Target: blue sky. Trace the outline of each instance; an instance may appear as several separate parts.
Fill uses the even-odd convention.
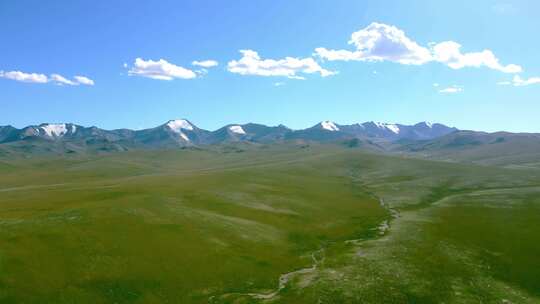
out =
[[[199,127],[212,130],[229,123],[257,122],[271,125],[284,124],[292,128],[304,128],[326,119],[342,124],[374,120],[408,124],[424,121],[440,122],[463,129],[540,132],[540,62],[539,58],[540,1],[340,1],[292,1],[284,0],[262,1],[32,1],[0,1],[0,125],[10,124],[18,127],[45,122],[72,122],[87,126],[94,125],[107,129],[152,127],[176,118],[187,118]],[[193,61],[216,61],[219,65],[207,68],[193,65]]]

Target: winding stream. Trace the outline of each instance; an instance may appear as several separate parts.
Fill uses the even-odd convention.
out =
[[[254,299],[261,300],[271,300],[278,296],[281,290],[283,290],[291,280],[300,275],[306,275],[315,272],[324,261],[324,247],[311,254],[312,262],[312,266],[280,275],[277,288],[273,291],[260,293],[231,293],[222,295],[221,297],[231,295],[248,296]],[[399,217],[399,212],[386,204],[382,198],[376,197],[379,201],[380,205],[390,213],[392,219],[387,219],[380,223],[375,229],[379,230],[378,237],[384,236],[390,228],[390,221],[395,218]],[[345,240],[344,243],[351,243],[356,245],[363,241],[367,241],[369,239],[353,239],[349,240]],[[210,297],[209,302],[210,304],[215,297]],[[317,255],[321,255],[322,259],[317,259]]]

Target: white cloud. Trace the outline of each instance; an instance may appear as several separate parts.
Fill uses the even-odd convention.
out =
[[[346,50],[331,50],[324,48],[320,47],[315,49],[314,55],[326,60],[333,61],[351,61],[356,60],[358,61],[365,60],[361,52],[357,52]]]
[[[315,51],[317,55],[324,59],[332,61],[337,60],[342,60],[347,61],[351,60],[366,61],[391,61],[403,64],[413,64],[418,65],[431,61],[431,55],[429,49],[422,47],[407,37],[403,31],[394,26],[374,22],[365,28],[353,33],[348,43],[356,47],[356,51],[340,50],[329,50],[325,48],[317,48]]]
[[[95,84],[93,80],[87,77],[78,75],[73,77],[75,78],[75,80],[79,83],[84,85],[88,85],[93,86]]]
[[[50,81],[54,82],[55,84],[62,85],[68,85],[75,86],[79,84],[79,83],[69,80],[62,76],[58,74],[51,74],[50,77]]]
[[[525,86],[533,84],[539,84],[540,82],[540,77],[532,77],[527,79],[523,79],[517,75],[515,75],[513,79],[513,84],[516,86]]]
[[[334,75],[336,72],[330,71],[323,68],[311,57],[305,58],[301,58],[287,57],[283,59],[276,60],[272,59],[261,59],[257,52],[250,50],[240,50],[240,53],[243,55],[241,59],[228,62],[228,70],[233,73],[244,75],[271,76],[277,76],[286,77],[294,79],[304,79],[304,77],[298,75],[298,73],[311,74],[318,73],[323,77]]]
[[[52,83],[60,85],[65,85],[76,86],[81,84],[88,85],[93,85],[94,81],[84,76],[74,76],[75,80],[70,80],[66,78],[61,75],[56,73],[52,74],[48,77],[44,74],[32,73],[27,73],[19,71],[12,71],[8,72],[0,71],[0,78],[4,78],[18,81],[22,82],[33,83]]]
[[[463,88],[459,86],[453,85],[455,86],[452,86],[439,90],[439,93],[443,93],[448,94],[458,93],[463,91]]]
[[[0,77],[17,81],[29,83],[47,83],[49,80],[47,76],[43,74],[33,73],[27,73],[19,71],[10,71],[8,72],[0,71]]]
[[[70,80],[58,74],[51,74],[49,80],[49,81],[59,85],[64,85],[77,86],[81,84],[84,85],[94,85],[94,81],[84,76],[74,76],[74,80]]]
[[[163,59],[157,61],[149,60],[146,61],[140,58],[136,58],[133,67],[128,71],[128,75],[133,76],[140,76],[154,79],[163,80],[172,80],[176,78],[185,79],[192,79],[197,77],[197,74],[193,71],[170,63]]]
[[[440,43],[432,43],[427,47],[422,46],[406,36],[404,32],[395,26],[374,22],[365,28],[352,34],[349,44],[356,46],[356,50],[331,50],[321,47],[315,49],[315,55],[323,59],[331,61],[389,61],[409,65],[421,65],[430,62],[440,62],[454,69],[460,69],[466,67],[486,67],[506,73],[518,73],[522,71],[521,67],[514,64],[502,65],[492,51],[488,50],[484,50],[480,52],[462,53],[460,49],[462,45],[453,41],[447,41]]]
[[[517,75],[515,75],[512,80],[513,81],[507,81],[499,82],[496,84],[503,85],[523,86],[527,86],[533,84],[540,84],[540,77],[533,77],[526,79],[524,79]]]
[[[439,87],[439,83],[433,83],[433,87]]]
[[[282,86],[286,85],[285,84],[285,82],[275,82],[273,85],[277,87]]]
[[[433,57],[434,60],[445,64],[453,69],[460,69],[466,67],[481,67],[483,66],[506,73],[518,73],[522,71],[521,67],[514,64],[510,64],[505,66],[501,64],[491,50],[484,50],[480,52],[464,53],[460,52],[461,44],[451,41],[446,41],[441,43],[436,44],[432,47]]]
[[[202,69],[195,70],[195,73],[199,75],[199,76],[203,76],[207,74],[208,74],[208,70],[204,68],[200,68]]]
[[[209,68],[213,67],[218,66],[219,63],[217,61],[213,60],[206,60],[202,61],[193,61],[191,65],[198,66],[205,68]]]

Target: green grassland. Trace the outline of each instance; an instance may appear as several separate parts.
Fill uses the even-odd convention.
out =
[[[0,160],[0,303],[443,303],[538,303],[540,299],[540,198],[540,171],[534,168],[513,168],[441,162],[371,154],[360,150],[330,145],[238,145],[213,148],[127,152],[96,156],[43,157]]]

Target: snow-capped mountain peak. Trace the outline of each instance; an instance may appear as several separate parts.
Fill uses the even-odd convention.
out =
[[[434,124],[430,122],[426,121],[422,121],[424,122],[420,122],[413,126],[416,126],[426,128],[432,129],[434,126]]]
[[[245,135],[246,133],[241,126],[237,125],[232,125],[234,126],[230,126],[229,129],[232,132],[238,134]]]
[[[76,145],[81,145],[81,149],[89,145],[104,145],[104,149],[127,149],[129,144],[132,149],[154,147],[181,147],[217,144],[224,142],[243,142],[241,141],[272,143],[313,141],[318,142],[336,142],[354,139],[371,141],[379,143],[383,141],[394,142],[404,140],[429,140],[449,134],[459,130],[437,123],[420,122],[413,125],[407,125],[369,121],[364,123],[345,125],[326,120],[305,129],[293,130],[284,126],[270,127],[260,124],[230,124],[213,131],[201,129],[185,119],[169,121],[159,126],[146,129],[135,130],[127,129],[106,130],[95,127],[86,127],[68,123],[45,123],[29,126],[19,129],[9,126],[0,126],[0,144],[34,138],[40,138],[55,143],[64,142]],[[111,148],[113,142],[115,147]]]
[[[321,123],[321,127],[326,130],[331,131],[339,131],[339,129],[333,122],[329,121],[324,121],[322,122]]]
[[[69,126],[64,123],[60,124],[45,124],[40,126],[39,128],[45,132],[49,137],[60,137],[68,133],[68,127]],[[72,133],[76,133],[76,126],[72,125],[69,125],[70,129]]]
[[[182,133],[181,130],[183,129],[192,131],[194,129],[192,125],[186,120],[185,119],[182,119],[178,120],[171,120],[165,125],[168,126],[173,132],[178,133]]]
[[[373,122],[378,128],[382,129],[386,129],[396,134],[399,134],[400,130],[400,129],[396,124],[392,124],[379,122]]]

